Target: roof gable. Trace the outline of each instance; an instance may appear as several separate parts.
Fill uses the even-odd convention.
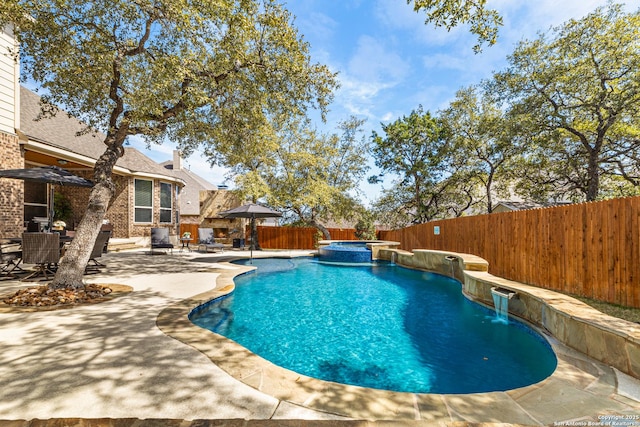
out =
[[[217,187],[198,175],[187,169],[173,170],[173,161],[166,161],[159,164],[168,170],[172,171],[175,176],[181,179],[185,182],[185,185],[181,192],[180,199],[180,213],[183,215],[200,215],[200,191],[205,191],[216,190]]]
[[[59,110],[56,115],[52,117],[40,118],[41,109],[39,96],[21,85],[21,131],[31,140],[75,154],[86,157],[95,161],[105,152],[104,140],[107,136],[100,131],[87,132],[87,125],[75,118],[69,116],[64,110]],[[150,174],[164,176],[170,180],[176,179],[175,175],[135,148],[125,146],[125,154],[117,161],[116,166],[126,169],[134,174]]]

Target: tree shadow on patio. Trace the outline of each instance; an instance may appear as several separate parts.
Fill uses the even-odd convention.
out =
[[[0,314],[0,346],[3,350],[0,354],[0,419],[70,417],[207,418],[268,418],[278,404],[275,399],[266,397],[231,379],[205,357],[192,348],[167,337],[155,325],[159,308],[167,304],[167,297],[163,293],[144,290],[101,304],[51,312]]]

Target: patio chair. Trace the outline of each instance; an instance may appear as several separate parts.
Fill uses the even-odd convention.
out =
[[[22,238],[22,258],[24,264],[36,264],[36,271],[21,280],[26,280],[43,275],[47,281],[50,274],[55,274],[54,270],[59,262],[61,250],[60,245],[60,235],[57,233],[47,233],[25,232]]]
[[[206,253],[211,248],[215,253],[215,249],[219,249],[222,253],[224,250],[224,245],[220,243],[216,243],[214,237],[214,233],[213,228],[198,228],[198,250],[202,252],[202,247]]]
[[[18,266],[22,258],[22,253],[19,243],[9,243],[5,244],[0,244],[0,260],[2,264],[2,268],[0,270],[0,277],[14,279],[18,277],[14,274],[14,270],[25,271]]]
[[[88,262],[85,268],[85,274],[88,274],[92,272],[99,272],[101,267],[105,267],[106,265],[97,261],[96,258],[101,257],[104,252],[104,249],[108,243],[111,235],[111,231],[100,231],[97,237]]]
[[[170,241],[168,228],[151,228],[151,254],[154,255],[154,249],[170,249],[172,254],[174,246]]]

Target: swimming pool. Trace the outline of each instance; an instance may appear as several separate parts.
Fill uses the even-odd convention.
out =
[[[505,390],[526,386],[542,380],[553,372],[557,363],[554,353],[544,339],[532,330],[513,320],[507,325],[493,322],[496,314],[462,296],[460,283],[445,277],[381,263],[361,267],[325,265],[310,259],[253,259],[257,272],[237,277],[235,292],[197,308],[189,316],[194,323],[232,339],[258,355],[278,365],[302,374],[325,380],[387,390],[424,393],[469,393]]]

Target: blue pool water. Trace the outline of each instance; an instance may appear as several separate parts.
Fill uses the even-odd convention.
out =
[[[553,372],[557,363],[554,353],[544,339],[532,330],[513,320],[508,324],[494,323],[495,313],[466,299],[461,293],[461,283],[439,275],[407,269],[384,263],[365,266],[333,266],[305,259],[254,259],[253,264],[259,270],[236,278],[236,290],[231,294],[195,309],[190,317],[195,324],[226,336],[273,363],[305,375],[329,381],[397,391],[427,393],[465,393],[499,391],[526,386],[542,380]]]
[[[334,242],[329,245],[319,248],[319,256],[320,260],[325,262],[348,263],[355,263],[372,262],[372,252],[364,242]]]

